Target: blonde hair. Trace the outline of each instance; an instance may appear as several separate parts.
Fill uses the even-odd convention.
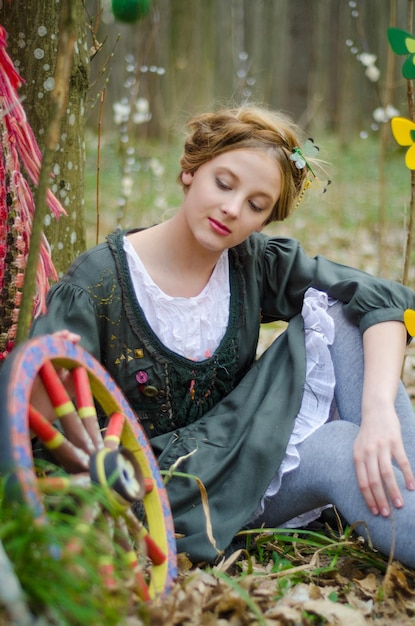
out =
[[[279,165],[282,176],[281,193],[267,222],[284,220],[292,211],[302,194],[306,183],[308,168],[299,169],[290,157],[295,147],[301,147],[300,130],[289,117],[279,112],[275,112],[259,106],[246,105],[238,108],[225,109],[196,116],[188,122],[189,133],[185,140],[183,153],[180,159],[181,172],[177,180],[186,188],[181,179],[182,172],[194,173],[200,166],[219,155],[231,150],[247,148],[252,149],[265,150],[274,156]]]

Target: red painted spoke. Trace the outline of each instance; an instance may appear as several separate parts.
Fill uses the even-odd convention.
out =
[[[38,411],[31,405],[29,405],[29,427],[38,437],[42,442],[45,447],[62,466],[66,471],[75,473],[89,470],[89,456],[82,450],[76,447]]]
[[[166,555],[152,538],[145,527],[135,516],[131,510],[126,510],[126,518],[128,526],[137,539],[143,542],[146,548],[147,555],[154,565],[160,565],[164,563],[166,559]]]
[[[99,558],[99,572],[103,581],[104,586],[109,590],[115,590],[117,583],[115,576],[114,549],[114,529],[115,525],[114,520],[108,512],[104,510],[103,513],[106,523],[106,529],[109,533],[100,533],[100,542],[101,554]]]
[[[125,416],[118,412],[114,412],[109,419],[108,425],[105,433],[104,440],[104,446],[112,450],[118,448],[120,444],[121,436],[124,425],[125,420]]]
[[[101,449],[103,445],[102,435],[99,426],[96,410],[90,386],[89,379],[86,369],[82,366],[78,366],[71,371],[74,384],[76,402],[77,406],[78,414],[96,449]]]
[[[89,473],[80,473],[75,475],[61,476],[47,476],[38,478],[38,485],[41,492],[45,494],[51,493],[54,494],[61,492],[66,493],[74,487],[82,487],[87,488],[91,486],[91,481]]]
[[[151,599],[148,585],[146,583],[136,552],[132,546],[125,520],[120,517],[117,520],[117,527],[118,531],[117,536],[117,541],[124,551],[123,558],[126,566],[130,567],[133,573],[137,591],[142,600],[147,601]]]
[[[76,411],[75,407],[55,369],[50,361],[46,361],[41,368],[39,372],[40,376],[55,410],[55,414],[60,421],[67,437],[75,446],[82,449],[90,455],[94,452],[95,448]]]

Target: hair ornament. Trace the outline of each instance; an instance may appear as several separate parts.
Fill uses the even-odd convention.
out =
[[[303,197],[305,192],[310,186],[314,180],[318,181],[317,176],[307,157],[313,158],[319,153],[319,147],[314,142],[313,138],[308,138],[302,147],[294,147],[290,156],[289,157],[295,164],[296,168],[300,169],[307,168],[311,175],[313,180],[307,177],[299,196],[295,208],[297,208]],[[331,180],[328,180],[323,190],[323,194],[327,191],[327,187],[331,184]]]
[[[315,173],[309,162],[306,157],[305,154],[312,156],[319,152],[319,148],[314,142],[313,138],[308,138],[302,147],[294,147],[291,154],[289,158],[294,162],[296,167],[299,169],[307,168],[314,178],[317,178]]]

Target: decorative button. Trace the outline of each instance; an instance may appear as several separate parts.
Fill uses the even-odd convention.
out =
[[[146,371],[141,370],[136,373],[136,379],[139,384],[145,384],[148,380],[148,375]]]
[[[149,397],[153,397],[157,396],[159,391],[157,387],[150,385],[145,385],[147,386],[143,386],[143,388],[140,388],[140,390],[145,396]]]
[[[168,411],[168,407],[167,404],[162,404],[160,407],[160,409],[162,413],[166,413]]]
[[[160,389],[158,393],[158,395],[160,398],[164,398],[166,395],[166,391],[164,389]]]

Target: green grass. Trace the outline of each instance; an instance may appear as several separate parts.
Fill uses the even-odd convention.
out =
[[[116,626],[121,623],[121,618],[126,616],[131,601],[127,575],[121,566],[122,561],[121,550],[110,540],[108,526],[103,516],[88,531],[82,521],[82,513],[95,502],[99,502],[103,496],[98,488],[86,489],[78,488],[58,500],[54,496],[52,506],[47,506],[48,514],[45,523],[34,520],[32,513],[28,508],[17,502],[12,503],[3,494],[0,500],[0,540],[22,589],[23,599],[34,616],[45,615],[55,623],[64,625],[87,624],[93,626],[103,624]],[[113,557],[116,588],[112,591],[105,587],[100,570],[102,557]],[[3,591],[7,586],[6,572],[1,571]]]

